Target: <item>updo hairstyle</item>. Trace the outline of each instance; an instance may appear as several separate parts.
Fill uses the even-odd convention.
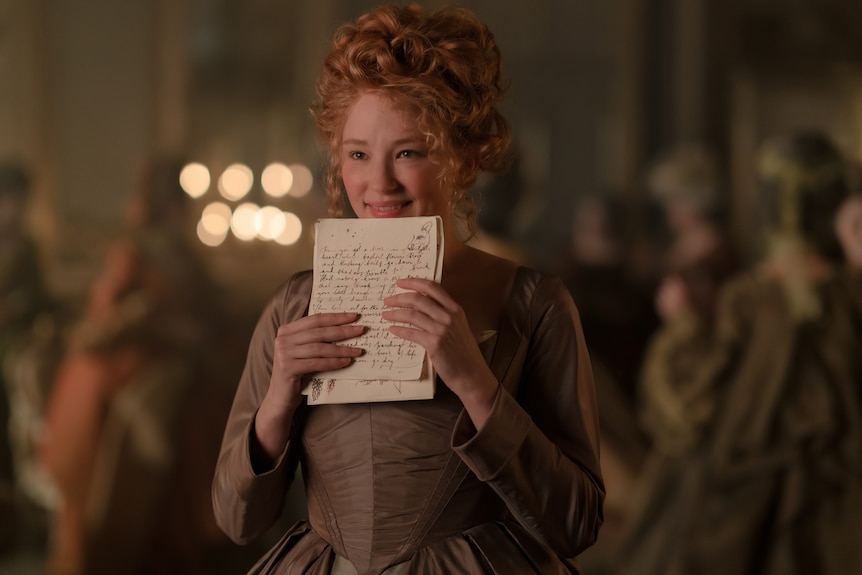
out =
[[[501,55],[492,33],[472,12],[460,7],[446,7],[428,14],[419,5],[412,3],[405,6],[381,6],[338,29],[316,86],[316,100],[311,108],[321,140],[328,150],[328,164],[325,182],[332,216],[342,215],[341,200],[342,185],[340,152],[343,127],[351,107],[361,94],[371,91],[381,94],[414,115],[429,146],[430,157],[440,163],[440,177],[444,186],[452,189],[451,207],[456,214],[466,220],[472,231],[475,224],[475,205],[467,196],[467,189],[475,182],[479,171],[498,172],[505,168],[511,136],[509,125],[497,108],[504,91],[501,82]]]

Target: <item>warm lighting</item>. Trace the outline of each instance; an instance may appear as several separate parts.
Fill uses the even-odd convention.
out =
[[[207,167],[200,163],[188,163],[181,171],[179,178],[179,182],[183,190],[192,198],[198,198],[204,195],[209,188],[211,181],[210,173]]]
[[[227,204],[220,202],[214,202],[209,204],[203,209],[200,222],[203,228],[210,234],[223,236],[230,230],[232,213],[230,208]]]
[[[273,206],[265,206],[258,211],[255,217],[254,222],[258,237],[264,240],[272,240],[279,236],[284,230],[286,223],[286,219],[284,213],[279,209]]]
[[[293,180],[292,185],[289,191],[290,195],[297,198],[305,196],[312,188],[313,184],[313,176],[309,168],[301,164],[291,164],[289,168],[293,176]]]
[[[246,241],[252,241],[257,235],[257,231],[255,225],[255,218],[260,208],[256,204],[250,203],[243,203],[234,210],[231,220],[231,230],[238,239]]]
[[[265,168],[261,175],[261,184],[264,191],[269,195],[273,197],[282,197],[290,191],[294,181],[294,177],[293,173],[289,167],[281,163],[272,163]]]
[[[239,202],[249,194],[255,183],[255,175],[248,165],[238,162],[228,165],[217,179],[217,190],[225,201],[210,202],[203,209],[197,225],[197,236],[203,244],[214,247],[222,244],[229,232],[242,241],[262,240],[272,241],[285,246],[293,245],[301,238],[303,231],[302,222],[296,214],[284,211],[266,201],[261,205],[246,200],[238,206],[231,202]],[[260,174],[260,185],[264,193],[273,198],[279,198],[288,195],[299,198],[309,193],[314,185],[314,176],[308,167],[298,163],[287,165],[280,162],[272,162],[266,166]],[[212,182],[210,171],[205,165],[195,162],[186,165],[181,172],[180,183],[188,195],[198,199],[206,194]]]
[[[285,211],[283,212],[284,218],[284,228],[280,234],[273,238],[278,244],[286,246],[295,244],[298,241],[302,234],[302,224],[300,218],[293,213]]]
[[[197,236],[201,243],[210,247],[216,247],[222,244],[226,237],[226,232],[221,234],[212,233],[205,228],[203,220],[198,222],[197,229]]]
[[[218,183],[218,187],[219,191],[224,198],[231,201],[236,201],[241,199],[251,190],[254,180],[253,171],[247,166],[240,163],[234,163],[226,168],[220,177]]]

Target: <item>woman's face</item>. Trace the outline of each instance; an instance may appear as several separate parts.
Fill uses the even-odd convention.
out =
[[[369,92],[360,95],[348,113],[343,131],[341,154],[341,174],[351,207],[359,218],[382,218],[441,215],[445,220],[449,214],[450,192],[442,187],[439,177],[440,167],[429,155],[429,147],[415,120],[402,108],[396,106],[378,94]]]

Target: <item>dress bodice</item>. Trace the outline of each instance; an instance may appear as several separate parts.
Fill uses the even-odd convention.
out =
[[[303,432],[303,463],[311,524],[315,531],[330,543],[338,554],[350,560],[360,572],[375,570],[408,557],[419,547],[500,517],[505,510],[492,490],[465,471],[466,467],[451,449],[450,437],[461,408],[456,396],[439,383],[435,399],[419,401],[315,406],[309,410]]]

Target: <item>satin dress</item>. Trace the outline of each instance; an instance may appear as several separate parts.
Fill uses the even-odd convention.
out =
[[[575,305],[560,280],[521,266],[517,272],[503,318],[496,332],[478,345],[501,385],[487,423],[477,433],[457,397],[439,380],[432,400],[307,406],[296,416],[289,444],[272,469],[255,474],[249,453],[255,413],[269,385],[276,328],[307,313],[312,280],[310,271],[296,274],[280,289],[265,309],[253,335],[246,365],[228,421],[213,484],[214,509],[218,523],[233,540],[242,544],[253,540],[278,520],[286,494],[300,463],[307,492],[308,520],[294,525],[249,573],[300,574],[356,573],[361,574],[578,574],[576,556],[595,542],[603,517],[604,487],[599,464],[599,431],[594,387],[588,353]]]

